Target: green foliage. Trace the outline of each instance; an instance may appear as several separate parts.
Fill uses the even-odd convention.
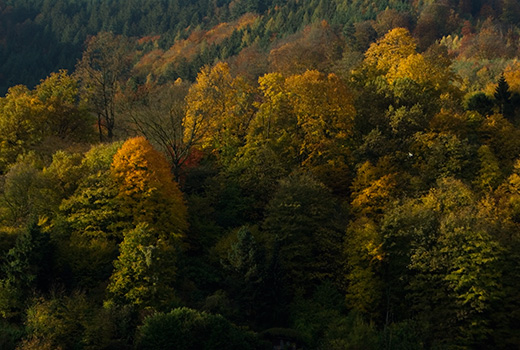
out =
[[[278,189],[266,209],[266,215],[263,226],[270,236],[271,248],[277,241],[280,246],[280,256],[283,268],[287,276],[287,281],[292,289],[299,287],[307,289],[319,281],[336,279],[338,270],[338,259],[341,240],[339,214],[339,209],[334,200],[329,189],[309,175],[304,173],[296,173],[280,181]]]
[[[28,349],[40,347],[45,348],[45,346],[64,349],[69,348],[80,348],[83,344],[81,337],[90,320],[90,307],[89,302],[84,294],[77,293],[69,297],[68,296],[62,297],[55,296],[49,299],[40,298],[35,300],[34,304],[27,309],[27,319],[26,324],[28,332],[27,338],[21,345],[21,349]]]
[[[482,116],[487,116],[492,114],[494,104],[492,99],[488,97],[485,93],[479,92],[470,96],[467,100],[467,109],[479,112]]]
[[[109,294],[109,299],[119,304],[131,304],[142,308],[151,307],[158,309],[167,308],[175,301],[174,291],[172,287],[175,276],[175,262],[176,254],[174,246],[168,241],[164,239],[145,224],[139,224],[135,229],[125,232],[123,241],[119,247],[119,257],[114,263],[114,269],[107,290]]]
[[[514,107],[511,100],[511,93],[509,87],[509,85],[505,79],[504,75],[502,74],[499,79],[498,84],[495,90],[494,96],[496,105],[497,105],[499,113],[503,115],[506,118],[511,119],[514,115]]]
[[[489,313],[495,301],[502,298],[500,283],[501,271],[499,261],[501,248],[485,228],[477,211],[473,193],[459,181],[447,178],[440,181],[437,188],[430,190],[429,194],[417,201],[408,203],[402,208],[398,208],[386,218],[385,226],[385,246],[389,250],[384,262],[389,265],[389,280],[402,280],[404,285],[396,286],[387,299],[401,303],[404,299],[411,303],[396,313],[401,315],[409,307],[423,328],[428,330],[431,338],[424,338],[426,346],[444,346],[449,345],[469,346],[488,342],[490,320]],[[403,290],[407,291],[406,295],[401,294]],[[436,286],[431,289],[425,286]]]
[[[48,234],[42,232],[40,227],[35,224],[33,224],[23,231],[17,239],[15,246],[7,252],[1,267],[0,292],[0,313],[2,317],[8,319],[14,317],[19,317],[32,293],[37,290],[45,291],[48,288],[49,280],[51,276],[50,268],[52,251]]]
[[[232,324],[220,315],[213,315],[186,308],[177,308],[166,314],[158,313],[146,319],[143,325],[139,328],[138,337],[137,349],[142,350],[152,349],[156,350],[177,349],[196,350],[229,349],[256,349],[258,342],[255,335],[239,328]]]
[[[6,322],[0,322],[0,348],[7,350],[15,350],[17,344],[24,334],[24,330],[18,327],[13,325]]]
[[[6,213],[2,219],[7,221],[11,225],[16,226],[24,223],[32,215],[37,215],[38,211],[38,182],[39,172],[33,165],[27,162],[18,162],[10,168],[4,178],[2,189],[3,194],[1,203]]]
[[[311,348],[321,348],[326,345],[322,343],[328,331],[338,322],[343,318],[341,311],[343,311],[343,299],[341,295],[334,287],[331,283],[325,282],[317,287],[310,299],[304,298],[301,294],[297,294],[291,305],[291,321],[293,328],[299,332],[301,336],[305,341],[305,344]]]
[[[366,322],[359,313],[353,311],[346,317],[338,318],[331,323],[326,332],[323,348],[338,350],[343,349],[355,350],[358,349],[381,349],[382,347],[380,337],[373,323]]]

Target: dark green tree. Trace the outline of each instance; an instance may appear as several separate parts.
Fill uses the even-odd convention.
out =
[[[18,317],[27,305],[31,294],[36,291],[47,291],[51,282],[51,274],[52,250],[48,233],[42,232],[39,226],[33,223],[23,232],[19,236],[14,247],[4,257],[1,269],[0,290],[0,315],[4,318]]]
[[[242,350],[255,349],[258,345],[258,341],[254,334],[240,329],[232,324],[222,316],[218,315],[213,315],[186,308],[177,308],[168,313],[158,313],[146,319],[138,332],[137,350],[172,350],[176,349],[195,350],[215,350],[219,349]]]
[[[308,290],[313,288],[315,284],[324,280],[334,280],[338,277],[342,238],[340,212],[330,190],[311,176],[305,173],[295,173],[280,182],[278,189],[267,206],[264,227],[270,238],[272,247],[277,240],[280,245],[280,258],[284,269],[287,274],[289,289],[301,287]]]
[[[496,88],[494,93],[495,103],[497,107],[499,112],[506,118],[510,120],[514,115],[514,107],[511,102],[511,94],[509,85],[505,79],[504,74],[502,74],[499,79],[498,84]]]

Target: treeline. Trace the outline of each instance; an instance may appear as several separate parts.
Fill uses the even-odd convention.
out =
[[[462,24],[465,19],[479,30],[482,23],[489,18],[493,19],[499,31],[505,34],[517,30],[517,25],[520,20],[520,8],[515,0],[491,1],[446,0],[440,1],[331,1],[327,0],[277,1],[242,0],[236,1],[210,1],[204,0],[184,2],[175,0],[147,1],[80,1],[66,0],[54,1],[32,0],[15,1],[3,0],[0,5],[0,93],[4,94],[10,86],[22,84],[32,87],[41,79],[60,69],[72,70],[84,48],[83,44],[89,36],[105,31],[136,38],[153,37],[155,43],[144,48],[146,52],[158,48],[165,50],[199,30],[208,30],[224,22],[233,22],[245,14],[256,14],[261,16],[259,22],[247,29],[241,28],[217,47],[210,45],[175,63],[169,74],[194,80],[199,69],[206,64],[213,64],[216,60],[225,59],[256,43],[263,50],[271,49],[287,36],[301,31],[305,26],[325,20],[353,46],[360,51],[365,51],[371,43],[395,26],[407,27],[419,41],[419,49],[424,50],[436,40],[449,35],[460,35],[463,28]]]

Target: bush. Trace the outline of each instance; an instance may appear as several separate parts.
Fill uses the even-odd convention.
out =
[[[196,350],[221,350],[219,349],[238,350],[257,349],[259,342],[256,336],[252,333],[241,329],[235,326],[223,317],[219,315],[214,315],[186,308],[177,308],[166,314],[160,313],[154,315],[146,319],[138,332],[137,350],[167,350],[171,349]]]

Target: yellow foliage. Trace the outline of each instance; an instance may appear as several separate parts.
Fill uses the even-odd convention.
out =
[[[328,158],[333,154],[340,152],[340,148],[345,146],[351,136],[355,111],[352,97],[347,88],[336,75],[332,74],[327,76],[317,71],[307,71],[301,75],[295,75],[287,78],[285,84],[291,98],[292,109],[297,117],[298,126],[303,130],[304,137],[300,149],[300,153],[305,155],[304,164],[312,164]]]
[[[401,61],[411,55],[416,53],[416,44],[414,40],[407,29],[403,28],[395,28],[390,31],[382,38],[375,43],[373,43],[365,53],[365,63],[384,73],[395,71],[399,65]]]
[[[192,131],[186,135],[197,135],[203,148],[215,149],[221,151],[226,147],[234,148],[243,142],[252,116],[252,88],[240,77],[233,78],[226,63],[220,62],[212,68],[204,67],[198,75],[196,82],[190,89],[186,99],[187,103],[186,118],[183,127]]]
[[[421,84],[431,80],[434,76],[436,72],[434,71],[433,67],[426,62],[424,56],[420,54],[412,54],[406,58],[402,59],[394,71],[390,71],[387,75],[387,80],[391,83],[397,79],[402,78],[408,78],[413,80]]]
[[[504,71],[504,76],[510,88],[510,91],[520,93],[520,63],[519,61],[515,59],[508,65]]]
[[[376,166],[372,165],[368,160],[358,169],[356,178],[352,181],[352,200],[351,204],[354,211],[362,216],[374,216],[381,215],[393,198],[397,185],[396,176],[387,165],[384,159]]]

